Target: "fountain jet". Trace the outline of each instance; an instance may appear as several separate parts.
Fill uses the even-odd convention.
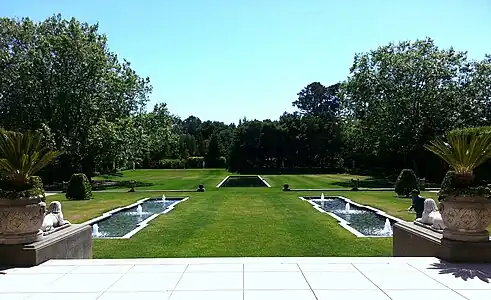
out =
[[[383,231],[382,231],[384,235],[391,236],[392,236],[393,233],[391,224],[389,219],[387,217],[386,219]]]
[[[97,223],[95,224],[93,224],[92,227],[92,235],[98,237],[100,236],[99,227]]]

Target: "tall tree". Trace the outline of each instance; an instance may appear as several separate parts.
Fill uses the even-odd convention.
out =
[[[486,97],[484,91],[489,90],[489,80],[484,80],[489,65],[488,61],[478,62],[468,61],[465,52],[460,52],[453,49],[439,49],[430,38],[411,42],[403,42],[380,47],[367,53],[356,54],[350,75],[341,92],[343,100],[343,114],[348,123],[350,144],[362,147],[356,151],[370,153],[382,158],[388,168],[408,167],[418,169],[428,157],[423,145],[435,137],[452,128],[486,123],[485,113],[489,107],[489,96]],[[477,70],[483,71],[481,75]]]
[[[91,127],[95,125],[103,118],[110,122],[130,116],[144,108],[151,90],[149,79],[138,76],[127,61],[120,62],[115,54],[108,50],[106,35],[98,33],[98,26],[80,22],[75,19],[65,20],[59,15],[48,18],[42,22],[34,22],[28,18],[18,19],[0,18],[0,25],[0,109],[0,127],[16,130],[36,130],[45,125],[51,130],[58,149],[66,151],[62,158],[64,167],[61,171],[87,171],[84,166],[90,165],[88,137]]]
[[[297,107],[302,114],[311,115],[335,116],[338,111],[340,103],[339,97],[337,95],[341,83],[338,83],[327,87],[318,82],[313,82],[308,85],[298,93],[298,99],[293,102],[293,105]]]

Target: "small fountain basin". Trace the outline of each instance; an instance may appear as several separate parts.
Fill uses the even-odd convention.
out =
[[[148,222],[154,219],[158,216],[166,213],[170,211],[179,203],[188,199],[187,197],[170,197],[166,198],[149,198],[141,200],[131,205],[124,207],[115,209],[100,216],[84,223],[92,226],[93,230],[92,234],[93,238],[129,238],[147,226]]]
[[[395,223],[403,221],[395,217],[391,216],[380,210],[367,206],[361,205],[343,197],[325,197],[324,200],[320,200],[320,197],[300,197],[300,199],[307,201],[314,206],[314,208],[321,212],[328,214],[337,220],[340,225],[358,237],[392,237],[392,227]]]

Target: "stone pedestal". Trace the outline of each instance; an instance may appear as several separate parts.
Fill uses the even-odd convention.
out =
[[[466,242],[450,240],[443,238],[443,234],[417,225],[411,222],[400,222],[393,225],[393,257],[436,257],[449,262],[482,263],[491,263],[491,241],[481,242]]]
[[[0,245],[0,266],[11,267],[29,267],[38,265],[51,259],[87,259],[92,258],[92,230],[90,225],[84,225],[74,224],[70,226],[43,237],[41,240],[30,244],[18,245]]]

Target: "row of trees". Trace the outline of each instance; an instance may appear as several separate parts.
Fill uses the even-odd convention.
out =
[[[318,82],[311,83],[301,90],[293,104],[298,110],[294,113],[285,113],[276,120],[241,120],[236,124],[208,121],[191,116],[183,120],[171,114],[163,102],[147,112],[148,97],[152,90],[149,79],[140,77],[126,60],[120,58],[109,50],[106,36],[98,32],[98,26],[79,22],[75,19],[65,20],[58,15],[41,22],[34,22],[29,19],[0,19],[0,128],[22,131],[29,130],[41,132],[53,148],[64,152],[55,165],[47,169],[44,178],[66,181],[73,172],[84,172],[90,176],[94,171],[109,172],[115,168],[152,167],[163,159],[185,159],[195,156],[205,157],[208,166],[213,167],[221,156],[226,157],[229,170],[243,172],[263,172],[300,170],[331,171],[347,169],[396,175],[401,168],[413,168],[418,176],[438,180],[443,176],[444,166],[423,147],[429,141],[451,129],[491,124],[491,55],[477,61],[469,60],[465,52],[438,48],[431,39],[389,44],[368,52],[355,55],[349,76],[345,81],[326,86]]]

